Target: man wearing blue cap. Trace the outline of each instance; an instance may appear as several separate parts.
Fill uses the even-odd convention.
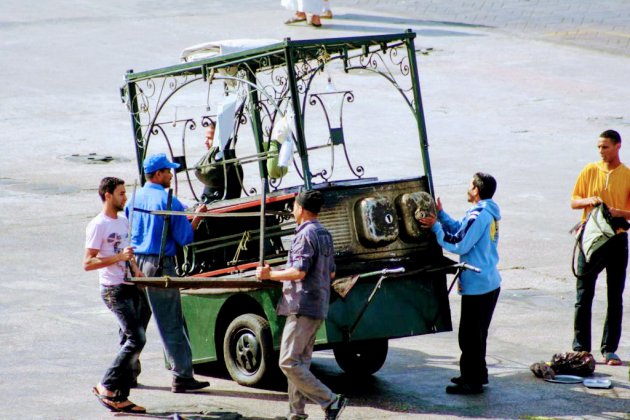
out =
[[[142,162],[147,182],[137,193],[134,200],[134,217],[132,223],[132,232],[131,243],[134,249],[138,265],[146,276],[166,275],[175,276],[175,258],[177,246],[185,246],[193,241],[193,231],[201,221],[201,217],[194,217],[191,224],[185,217],[172,217],[169,224],[165,224],[165,217],[149,214],[156,210],[168,210],[168,192],[173,176],[172,169],[176,169],[181,165],[171,162],[163,153],[149,156]],[[197,381],[193,377],[192,354],[189,340],[185,329],[179,289],[146,287],[146,296],[150,307],[144,310],[145,328],[153,312],[163,344],[165,353],[174,374],[171,391],[176,393],[199,389],[209,386],[208,382]],[[172,197],[171,210],[184,211],[185,207],[176,197]],[[162,248],[162,233],[166,225],[168,230],[164,251]],[[202,206],[196,211],[204,211],[206,206]],[[128,216],[130,210],[128,205],[125,211]]]

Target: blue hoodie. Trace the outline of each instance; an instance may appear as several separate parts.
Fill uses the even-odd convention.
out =
[[[457,221],[451,218],[447,213],[442,210],[438,212],[438,221],[433,225],[432,230],[435,234],[438,242],[445,250],[460,255],[460,261],[473,265],[481,269],[480,274],[469,270],[464,270],[460,278],[460,288],[459,293],[463,295],[481,295],[492,291],[500,287],[501,280],[497,267],[499,259],[497,249],[499,230],[500,211],[498,205],[490,198],[476,203],[469,209],[461,220]]]

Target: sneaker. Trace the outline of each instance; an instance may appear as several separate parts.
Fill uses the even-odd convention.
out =
[[[461,383],[454,385],[450,385],[446,387],[446,393],[449,394],[467,395],[480,394],[484,392],[482,385],[473,385],[465,383]]]
[[[198,381],[194,378],[190,378],[174,377],[172,382],[172,386],[171,391],[174,393],[183,393],[189,391],[198,390],[209,386],[211,384],[206,381]]]
[[[348,398],[340,394],[339,393],[336,397],[335,401],[328,406],[325,411],[325,420],[333,420],[338,419],[341,413],[347,404],[348,402]]]

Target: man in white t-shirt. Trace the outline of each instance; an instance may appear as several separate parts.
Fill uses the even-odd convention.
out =
[[[98,270],[101,296],[106,305],[115,316],[125,340],[112,364],[105,373],[100,383],[91,389],[101,404],[113,412],[145,413],[146,409],[127,400],[133,378],[132,365],[137,360],[146,341],[144,328],[138,312],[141,296],[137,286],[127,281],[126,265],[129,264],[133,276],[138,277],[144,276],[134,261],[133,250],[129,245],[129,224],[126,218],[117,214],[122,211],[127,200],[124,181],[113,177],[105,177],[100,183],[99,194],[103,203],[103,210],[86,227],[86,250],[83,264],[85,271]]]

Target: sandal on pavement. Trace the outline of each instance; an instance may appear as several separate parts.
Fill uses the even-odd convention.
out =
[[[306,15],[302,16],[293,15],[292,17],[284,22],[284,24],[290,24],[302,22],[305,22],[307,18],[306,19]]]
[[[112,396],[105,395],[100,393],[96,387],[92,387],[92,392],[97,398],[102,405],[109,410],[113,412],[119,412],[134,413],[141,414],[146,413],[146,409],[133,403],[127,399],[120,401],[120,397],[116,395]],[[128,401],[128,405],[119,405]]]
[[[311,18],[310,25],[311,25],[315,27],[321,27],[322,25],[320,19],[319,21],[319,17],[317,17],[317,20],[313,20],[314,17],[315,19],[315,15]]]
[[[96,387],[92,387],[92,392],[103,406],[113,412],[117,412],[118,411],[115,405],[117,397],[115,396],[111,396],[105,395],[100,393]]]
[[[320,17],[320,18],[327,19],[331,19],[333,18],[333,14],[331,10],[327,10],[321,14]]]
[[[131,413],[142,414],[146,413],[146,409],[143,407],[137,405],[128,400],[126,400],[129,404],[123,406],[119,406],[118,409],[119,412]]]
[[[623,363],[619,357],[613,352],[608,352],[604,354],[604,361],[606,365],[613,366],[619,366],[623,364]]]

